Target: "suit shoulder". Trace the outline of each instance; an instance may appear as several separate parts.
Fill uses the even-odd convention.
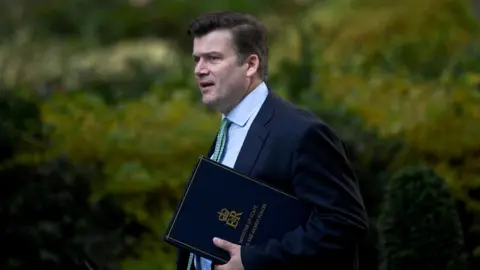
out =
[[[304,142],[309,143],[313,140],[317,140],[328,141],[331,145],[343,150],[345,146],[343,141],[335,130],[328,124],[312,112],[298,106],[287,100],[278,97],[277,107],[278,109],[276,120],[277,126],[281,126],[276,130],[282,130],[282,132],[287,138],[282,139],[288,141],[292,146],[294,145],[298,146]]]
[[[296,130],[300,134],[306,133],[308,130],[317,128],[317,129],[333,131],[333,129],[319,117],[312,112],[306,109],[300,107],[285,99],[278,97],[278,115],[277,120],[287,126],[292,130]]]
[[[277,120],[280,124],[287,127],[283,129],[284,134],[288,134],[286,139],[291,146],[293,152],[301,148],[309,148],[313,145],[321,145],[330,147],[344,156],[349,156],[347,148],[344,142],[335,130],[330,125],[326,123],[319,117],[312,112],[295,105],[289,101],[282,99],[281,106],[282,108]]]

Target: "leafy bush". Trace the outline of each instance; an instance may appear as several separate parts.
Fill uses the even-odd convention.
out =
[[[427,269],[438,270],[456,270],[467,269],[465,250],[461,228],[453,199],[443,180],[432,171],[426,168],[410,167],[400,171],[393,176],[387,187],[385,203],[380,215],[378,223],[381,258],[381,270]]]
[[[305,27],[318,34],[311,45],[318,53],[314,54],[315,86],[323,98],[363,119],[363,128],[376,132],[381,139],[398,139],[402,142],[390,162],[398,168],[420,162],[433,168],[449,186],[454,197],[465,202],[468,209],[474,209],[473,222],[467,221],[469,237],[477,248],[469,248],[472,254],[480,254],[480,242],[473,236],[478,234],[478,222],[480,215],[480,174],[480,146],[479,111],[480,93],[478,89],[480,82],[480,74],[479,55],[480,26],[477,13],[471,0],[417,0],[395,1],[361,0],[319,1],[305,16]]]
[[[190,102],[190,97],[179,90],[170,101],[163,101],[153,92],[138,99],[125,101],[113,106],[106,103],[99,97],[85,93],[69,93],[53,95],[42,107],[42,116],[45,122],[51,126],[51,139],[56,143],[50,155],[66,154],[73,162],[87,166],[97,166],[99,171],[97,176],[89,179],[93,190],[90,198],[93,203],[107,198],[120,206],[127,219],[147,228],[141,236],[129,239],[135,246],[132,252],[117,255],[123,260],[123,269],[171,269],[174,265],[174,249],[161,240],[188,177],[198,156],[206,153],[215,135],[215,131],[219,124],[219,118]]]
[[[1,151],[0,162],[0,177],[2,184],[0,211],[0,242],[3,250],[0,262],[0,269],[85,269],[81,267],[86,260],[94,260],[101,268],[110,264],[115,269],[116,259],[110,256],[127,251],[128,245],[124,238],[135,237],[141,226],[132,222],[128,222],[118,206],[106,199],[95,205],[88,204],[88,199],[91,189],[89,180],[97,174],[94,167],[72,165],[68,159],[57,156],[50,160],[44,158],[48,137],[43,128],[40,109],[35,99],[20,94],[19,89],[11,89],[7,91],[0,91],[0,147]]]

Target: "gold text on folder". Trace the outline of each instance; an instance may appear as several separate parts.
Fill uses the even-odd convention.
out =
[[[238,243],[241,245],[246,244],[244,245],[249,245],[252,241],[255,235],[257,229],[259,225],[267,206],[266,204],[262,204],[259,211],[258,210],[259,207],[256,205],[253,206],[246,223],[243,229]],[[257,212],[259,212],[258,214],[256,217]]]

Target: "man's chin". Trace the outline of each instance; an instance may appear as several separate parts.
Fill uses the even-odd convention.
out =
[[[210,97],[206,97],[204,96],[202,100],[202,101],[205,105],[211,109],[216,110],[217,110],[218,106],[218,103],[216,99]]]

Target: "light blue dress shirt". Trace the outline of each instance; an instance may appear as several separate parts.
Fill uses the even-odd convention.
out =
[[[221,163],[229,167],[233,168],[250,127],[257,114],[267,97],[268,93],[268,89],[265,83],[263,82],[248,95],[227,115],[222,115],[222,119],[226,116],[232,123],[228,132],[228,138],[225,150],[225,154]],[[201,267],[198,267],[197,262],[198,258],[195,255],[194,260],[195,268],[203,270],[211,270],[211,261],[204,258],[200,258]]]

